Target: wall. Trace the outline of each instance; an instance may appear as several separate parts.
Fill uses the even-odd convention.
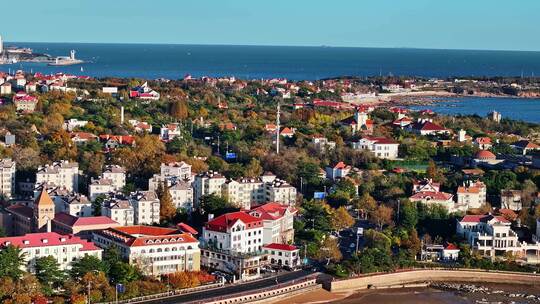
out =
[[[330,281],[323,284],[324,288],[333,292],[357,290],[375,287],[380,287],[430,281],[443,281],[447,282],[451,281],[474,282],[507,283],[509,282],[519,284],[539,284],[540,280],[540,275],[531,274],[506,272],[491,272],[479,270],[442,270],[435,269],[431,270],[413,270],[393,273],[369,275],[350,279]]]

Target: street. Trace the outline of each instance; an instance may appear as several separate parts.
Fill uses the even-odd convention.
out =
[[[314,273],[309,271],[299,270],[300,271],[290,272],[268,278],[241,284],[227,285],[223,287],[210,290],[207,290],[189,294],[181,295],[169,298],[157,300],[151,300],[144,303],[157,304],[169,304],[184,303],[194,301],[203,301],[211,298],[231,295],[237,293],[269,287],[276,285],[276,277],[279,284],[302,278]]]

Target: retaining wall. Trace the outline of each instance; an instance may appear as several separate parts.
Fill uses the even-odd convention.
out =
[[[512,283],[521,284],[540,285],[540,276],[535,274],[518,273],[510,272],[497,272],[477,270],[411,270],[399,272],[369,275],[348,279],[328,281],[323,284],[324,288],[333,292],[357,290],[371,288],[381,288],[391,286],[415,283],[424,282],[438,282],[442,281],[447,282],[478,282],[501,283]]]

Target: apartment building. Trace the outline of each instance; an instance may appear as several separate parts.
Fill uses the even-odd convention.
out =
[[[46,183],[50,183],[61,187],[65,187],[69,191],[78,192],[78,180],[79,170],[78,163],[62,160],[64,161],[55,162],[52,164],[38,167],[36,175],[36,184]]]
[[[462,186],[458,187],[457,192],[457,209],[464,211],[474,208],[479,208],[486,204],[487,191],[487,187],[484,183],[480,181],[474,182],[467,182]]]
[[[156,276],[183,271],[200,271],[201,252],[199,248],[199,242],[190,234],[174,229],[158,227],[137,225],[138,226],[128,226],[116,227],[94,232],[94,241],[96,245],[102,248],[107,248],[112,245],[117,245],[121,254],[130,264],[136,265],[142,270],[144,274]]]
[[[12,198],[14,194],[15,190],[15,183],[16,163],[10,159],[6,158],[0,160],[0,194],[4,197],[8,199]]]

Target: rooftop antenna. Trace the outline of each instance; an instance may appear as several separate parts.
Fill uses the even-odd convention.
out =
[[[276,126],[276,154],[279,154],[280,142],[280,102],[278,101],[277,107]]]

